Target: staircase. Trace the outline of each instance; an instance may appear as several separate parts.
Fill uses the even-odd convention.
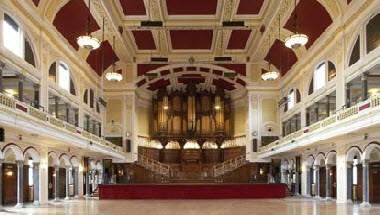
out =
[[[239,156],[234,158],[223,162],[224,163],[214,165],[213,168],[213,176],[215,177],[219,177],[227,173],[235,170],[247,164],[248,162],[245,155],[241,155]]]
[[[91,197],[99,197],[99,187],[96,187],[94,191],[92,192]]]
[[[156,160],[152,159],[142,155],[139,155],[138,159],[137,164],[145,168],[146,169],[151,171],[157,174],[165,177],[169,179],[170,175],[171,170],[169,165],[161,163]]]

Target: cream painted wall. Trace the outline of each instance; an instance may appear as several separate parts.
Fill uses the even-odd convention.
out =
[[[107,108],[106,115],[107,123],[111,123],[112,119],[115,123],[121,123],[122,121],[122,101],[118,99],[109,99],[107,103]]]
[[[234,136],[240,135],[244,135],[246,133],[246,129],[247,115],[248,108],[247,105],[243,105],[233,108],[233,119]]]
[[[137,130],[138,135],[147,136],[149,136],[149,123],[150,109],[146,107],[138,107],[136,111],[137,112],[137,116],[138,132]]]
[[[275,99],[263,99],[262,102],[262,121],[263,123],[270,122],[277,122],[277,104]]]

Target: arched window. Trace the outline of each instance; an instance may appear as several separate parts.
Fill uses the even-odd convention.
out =
[[[94,92],[91,88],[90,90],[90,108],[93,108],[94,106]]]
[[[360,57],[360,37],[359,35],[351,52],[351,53],[349,61],[349,66],[353,65],[359,61]]]
[[[313,76],[312,78],[309,86],[308,93],[310,95],[316,91],[322,88],[326,85],[327,81],[329,81],[333,80],[336,76],[336,68],[334,64],[329,61],[325,61],[321,63],[314,69]]]
[[[287,109],[289,110],[293,108],[296,102],[296,99],[295,90],[292,89],[289,93],[287,97]]]
[[[366,27],[366,35],[367,53],[368,53],[380,46],[380,13],[378,14],[370,20]]]
[[[3,26],[3,41],[4,47],[19,57],[23,58],[26,62],[34,66],[35,66],[35,62],[33,50],[31,45],[24,35],[24,33],[21,28],[14,19],[12,19],[9,15],[5,13],[4,15]]]
[[[87,88],[84,92],[83,98],[83,102],[86,104],[88,104],[88,91]]]
[[[60,88],[65,90],[69,93],[73,95],[77,95],[76,94],[75,88],[73,80],[71,76],[71,72],[69,66],[65,63],[61,61],[57,61],[57,62],[52,63],[49,69],[49,80],[53,82],[57,83]]]

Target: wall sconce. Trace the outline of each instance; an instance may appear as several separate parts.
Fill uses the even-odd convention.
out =
[[[5,175],[9,177],[13,176],[13,171],[11,170],[7,170],[5,174]]]
[[[263,168],[260,168],[259,170],[259,174],[262,175],[264,174],[264,172]]]

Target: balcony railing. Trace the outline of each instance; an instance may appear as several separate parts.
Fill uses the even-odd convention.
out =
[[[138,164],[151,171],[155,173],[163,176],[169,178],[171,170],[170,165],[158,162],[158,161],[147,157],[142,155],[139,155],[137,163]]]
[[[51,115],[47,113],[33,107],[25,103],[19,101],[13,98],[0,93],[0,112],[3,112],[13,114],[19,114],[23,115],[27,118],[29,116],[36,120],[44,125],[48,125],[52,126],[57,129],[61,129],[66,132],[68,132],[73,135],[90,140],[94,144],[107,148],[119,153],[123,153],[123,147],[117,146],[106,140],[83,130],[82,128],[76,127],[69,123],[62,120],[58,119]]]
[[[246,159],[246,155],[241,155],[239,156],[223,162],[224,163],[214,165],[213,168],[213,173],[214,177],[218,177],[223,175],[227,173],[237,169],[243,166],[249,162]]]
[[[283,146],[291,142],[291,141],[303,138],[311,134],[318,132],[323,129],[329,127],[336,126],[363,113],[376,110],[380,110],[380,96],[373,96],[367,100],[357,104],[352,107],[345,109],[339,111],[333,115],[321,121],[315,123],[309,126],[288,135],[279,140],[273,142],[265,146],[260,147],[259,150],[260,153],[267,152],[279,147]]]

